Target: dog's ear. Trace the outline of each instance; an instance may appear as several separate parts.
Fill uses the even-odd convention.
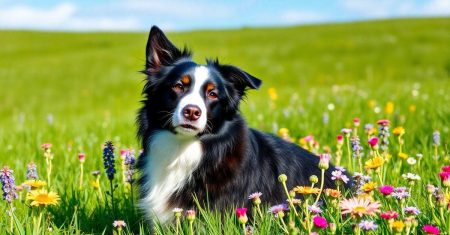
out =
[[[262,83],[262,81],[237,67],[230,65],[220,65],[216,64],[216,65],[223,77],[232,83],[238,91],[240,91],[241,95],[245,94],[244,93],[247,88],[254,89],[258,89]]]
[[[190,52],[186,48],[182,50],[179,49],[175,46],[173,44],[157,26],[153,26],[150,31],[146,47],[146,64],[144,73],[149,75],[157,73],[163,66],[171,65],[177,60],[182,57],[190,57]]]

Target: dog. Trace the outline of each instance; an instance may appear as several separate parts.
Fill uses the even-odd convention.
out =
[[[213,209],[224,210],[233,206],[252,206],[247,197],[254,192],[263,192],[262,201],[269,203],[285,203],[287,198],[278,178],[279,174],[287,174],[287,187],[310,185],[309,176],[315,175],[320,177],[321,171],[318,167],[319,157],[294,144],[272,135],[249,128],[240,113],[239,106],[248,89],[258,89],[263,81],[235,66],[220,64],[218,60],[207,60],[205,64],[198,64],[191,59],[191,52],[185,47],[179,50],[158,27],[153,26],[150,31],[146,48],[146,64],[143,72],[146,76],[145,85],[142,92],[144,97],[143,104],[137,115],[138,135],[142,142],[143,152],[138,161],[138,168],[141,174],[139,181],[140,194],[139,205],[149,219],[155,216],[163,223],[172,218],[174,208],[190,209],[196,205],[194,198],[204,205],[208,204]],[[325,173],[325,188],[336,188],[331,178],[331,171],[336,169],[331,165]]]

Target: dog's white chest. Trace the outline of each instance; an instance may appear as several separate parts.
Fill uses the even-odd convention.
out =
[[[152,135],[149,145],[149,152],[143,167],[142,172],[149,180],[141,185],[149,193],[143,196],[140,202],[140,206],[148,216],[157,216],[160,221],[164,222],[171,218],[173,208],[169,208],[168,204],[168,200],[172,194],[178,190],[189,178],[191,174],[199,164],[202,154],[202,149],[201,142],[194,137],[189,137],[176,135],[168,131],[162,131]]]

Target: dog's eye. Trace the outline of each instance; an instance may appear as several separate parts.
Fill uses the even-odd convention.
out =
[[[212,91],[211,90],[208,94],[208,98],[212,100],[214,100],[218,98],[218,96],[216,92]]]
[[[176,92],[183,92],[184,90],[184,86],[180,83],[178,83],[176,84],[171,88]]]

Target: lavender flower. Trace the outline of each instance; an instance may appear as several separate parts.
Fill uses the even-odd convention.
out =
[[[369,132],[373,129],[373,124],[365,124],[364,128],[367,134]]]
[[[362,220],[359,224],[359,226],[362,230],[367,231],[372,231],[377,229],[378,225],[376,225],[374,221],[368,220]]]
[[[322,211],[321,208],[317,206],[314,204],[309,206],[308,205],[308,209],[311,213],[315,214],[319,214],[323,212]]]
[[[269,208],[269,212],[273,214],[277,217],[280,212],[281,214],[281,212],[289,210],[289,207],[285,204],[278,204],[280,205],[276,205]]]
[[[134,182],[133,175],[135,171],[135,165],[136,161],[135,158],[134,151],[128,151],[125,156],[124,163],[125,167],[126,165],[125,178],[126,176],[125,181],[131,184]]]
[[[38,179],[37,168],[36,164],[34,162],[30,162],[27,166],[27,170],[26,177],[27,180],[34,180]]]
[[[433,134],[433,145],[436,146],[440,146],[440,132],[438,131],[434,131]]]
[[[389,143],[389,135],[390,137],[389,128],[389,121],[385,120],[380,120],[379,122],[378,120],[379,130],[379,136],[378,136],[381,141],[380,147],[383,152],[387,152]]]
[[[363,155],[363,151],[362,153],[363,148],[360,143],[359,137],[357,136],[353,136],[351,139],[351,143],[353,155],[353,157],[362,157]]]
[[[105,170],[109,180],[113,180],[114,179],[114,175],[116,172],[115,168],[114,151],[114,147],[111,141],[107,141],[103,150],[103,157]]]
[[[418,215],[420,214],[420,210],[418,208],[414,207],[405,207],[404,210],[405,213],[412,215]]]
[[[0,171],[0,180],[2,184],[3,198],[5,200],[9,203],[12,203],[13,200],[18,198],[16,191],[15,183],[15,179],[13,175],[13,170],[12,170],[5,166]]]
[[[394,192],[390,195],[393,195],[391,196],[399,200],[406,199],[404,198],[410,197],[410,193],[406,191],[396,191]]]

